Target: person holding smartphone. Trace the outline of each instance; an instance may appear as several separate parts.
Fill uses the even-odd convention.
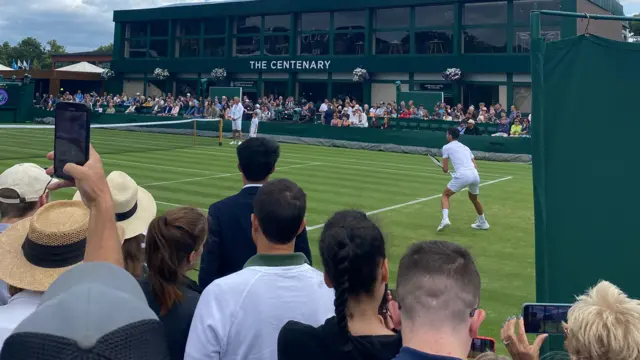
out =
[[[331,288],[335,288],[335,315],[326,320],[323,325],[316,327],[291,320],[283,326],[278,338],[278,360],[350,359],[386,360],[394,358],[403,344],[400,335],[391,330],[393,322],[387,310],[388,291],[386,286],[389,275],[383,234],[373,221],[360,211],[349,210],[335,213],[326,223],[320,238],[320,251],[325,272],[325,283]]]

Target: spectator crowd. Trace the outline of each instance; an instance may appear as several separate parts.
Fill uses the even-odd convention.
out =
[[[239,193],[211,204],[207,215],[195,208],[179,207],[158,215],[153,196],[122,171],[105,175],[99,154],[92,147],[88,163],[83,166],[68,163],[64,169],[73,181],[51,179],[52,170],[32,164],[17,164],[0,174],[0,359],[147,359],[162,360],[249,359],[253,360],[342,359],[453,360],[467,358],[472,340],[482,334],[481,327],[486,315],[480,304],[481,275],[468,249],[447,241],[419,241],[407,247],[396,270],[389,264],[385,234],[365,213],[357,210],[339,210],[323,226],[318,249],[310,249],[306,231],[307,194],[295,183],[286,179],[270,180],[280,155],[279,144],[268,138],[251,138],[237,147],[238,168],[243,181]],[[602,281],[577,299],[570,310],[564,328],[566,349],[573,360],[640,359],[640,301],[631,299],[610,282]],[[522,316],[508,318],[498,336],[514,360],[537,360],[546,335],[539,335],[532,344],[525,335]],[[78,188],[73,201],[51,201],[50,192],[69,187]],[[323,272],[312,267],[313,251],[322,262]],[[393,296],[387,285],[397,269],[396,289]],[[499,358],[494,354],[481,354],[482,360]]]
[[[454,106],[441,102],[428,109],[422,104],[416,105],[413,100],[406,102],[379,102],[369,106],[347,96],[343,99],[326,99],[318,106],[302,98],[297,101],[291,96],[286,98],[272,96],[259,98],[256,103],[245,96],[239,102],[243,109],[242,120],[269,121],[289,121],[303,122],[310,121],[338,127],[370,127],[389,129],[389,119],[439,120],[455,122],[462,135],[481,135],[476,124],[497,124],[497,132],[492,136],[528,137],[531,115],[524,118],[513,104],[507,112],[499,102],[488,106],[481,101],[477,106],[471,105],[465,109],[461,103]],[[116,113],[118,109],[123,109],[125,113],[145,114],[161,116],[177,116],[209,119],[218,118],[231,119],[235,116],[231,112],[235,101],[226,97],[195,97],[188,93],[183,96],[175,96],[170,93],[165,96],[145,96],[138,93],[130,97],[125,93],[115,95],[82,94],[79,89],[75,95],[66,92],[56,97],[36,94],[35,104],[49,110],[53,110],[57,102],[64,101],[82,102],[94,111],[110,114]]]

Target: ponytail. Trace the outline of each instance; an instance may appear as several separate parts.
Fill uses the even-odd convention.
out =
[[[336,319],[339,331],[345,341],[341,346],[343,350],[348,352],[352,350],[351,335],[349,331],[348,322],[347,308],[349,284],[349,279],[348,275],[349,271],[349,264],[350,256],[349,241],[345,230],[345,236],[344,240],[337,243],[337,251],[334,258],[337,278],[334,284],[335,294],[334,304]]]
[[[207,231],[207,223],[205,215],[198,209],[184,207],[171,210],[161,216],[157,217],[151,222],[147,234],[145,246],[148,270],[148,279],[151,285],[152,294],[160,305],[160,315],[164,316],[168,313],[176,302],[182,301],[183,295],[180,289],[189,257],[193,252],[197,252],[201,247],[206,237]]]

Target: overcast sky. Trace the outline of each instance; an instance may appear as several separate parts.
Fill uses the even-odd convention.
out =
[[[113,41],[113,32],[112,11],[119,9],[128,9],[156,7],[170,4],[195,2],[192,0],[86,0],[32,0],[6,1],[0,0],[3,4],[0,11],[0,42],[8,41],[13,45],[23,38],[29,36],[35,37],[43,43],[51,39],[55,39],[61,44],[65,46],[68,52],[87,51],[109,43]],[[640,12],[640,0],[622,0],[626,14],[631,15]]]

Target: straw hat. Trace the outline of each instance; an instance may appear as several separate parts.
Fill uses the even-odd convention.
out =
[[[115,206],[116,216],[116,221],[124,230],[124,235],[126,239],[145,233],[150,223],[156,215],[157,211],[156,203],[153,197],[148,191],[141,187],[129,176],[125,173],[120,171],[114,171],[108,175],[107,180]],[[74,196],[74,200],[81,200],[81,196],[78,191]]]
[[[33,217],[22,220],[12,225],[0,235],[0,278],[9,284],[22,289],[37,291],[46,291],[50,284],[60,275],[73,266],[83,261],[89,220],[89,210],[79,201],[56,201],[48,204],[39,209]]]

